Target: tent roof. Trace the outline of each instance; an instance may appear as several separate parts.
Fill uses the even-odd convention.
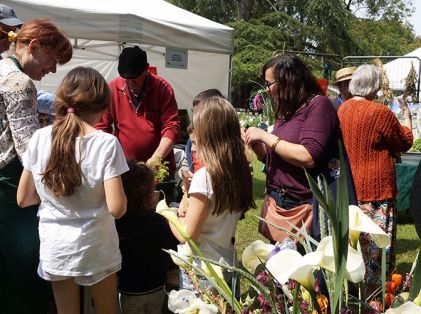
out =
[[[403,90],[405,85],[405,80],[410,70],[412,62],[414,67],[417,74],[417,80],[419,74],[421,59],[421,48],[418,48],[413,51],[409,53],[404,55],[403,57],[394,59],[394,60],[384,64],[384,68],[389,80],[390,85],[391,89],[396,90]]]
[[[233,29],[204,18],[161,0],[70,0],[3,0],[2,4],[8,5],[15,10],[18,17],[22,20],[39,17],[45,17],[49,18],[59,25],[70,37],[75,38],[121,42],[127,42],[147,44],[165,47],[179,48],[218,53],[229,54],[233,53]]]

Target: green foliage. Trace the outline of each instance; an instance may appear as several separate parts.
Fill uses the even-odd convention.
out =
[[[241,21],[227,24],[234,28],[234,46],[233,67],[232,85],[235,88],[243,84],[248,84],[251,85],[248,80],[253,80],[257,81],[261,76],[261,71],[263,63],[270,58],[273,52],[281,47],[284,43],[283,39],[287,39],[287,37],[283,31],[272,27],[256,19],[248,21],[241,20]]]
[[[411,26],[403,23],[399,20],[391,19],[378,21],[374,20],[353,18],[351,22],[349,31],[357,48],[357,53],[361,55],[402,55],[412,50],[413,46],[411,44],[416,40]],[[387,37],[383,35],[387,33]]]
[[[412,146],[409,151],[412,152],[421,152],[421,138],[419,138],[414,141]]]
[[[333,65],[332,70],[340,68],[342,57],[349,55],[402,55],[420,46],[421,40],[415,37],[412,27],[404,22],[413,11],[413,0],[251,0],[168,0],[173,4],[217,22],[224,23],[234,28],[234,47],[232,80],[233,96],[236,106],[246,103],[249,96],[256,92],[255,86],[251,85],[250,80],[256,81],[260,79],[262,65],[277,51],[296,51],[306,53],[300,56],[312,66],[313,71],[317,74],[321,73],[324,63],[328,62]],[[251,11],[246,15],[251,17],[246,20],[238,18],[237,6],[252,1]],[[332,55],[330,57],[310,56],[306,54],[319,53]]]
[[[168,179],[169,175],[169,161],[165,161],[161,163],[160,162],[159,167],[155,174],[155,178],[157,182],[163,182]]]
[[[137,163],[146,165],[149,169],[153,171],[156,183],[160,183],[165,181],[168,179],[169,175],[169,166],[170,162],[168,161],[162,161],[162,157],[155,157],[154,159],[147,162],[147,163],[140,161]]]
[[[258,125],[261,121],[261,116],[257,114],[251,113],[253,112],[239,111],[241,112],[237,112],[239,118],[240,126],[245,128],[252,127],[257,127]]]
[[[236,5],[235,1],[215,0],[169,0],[167,1],[186,10],[202,16],[211,20],[224,24],[231,21],[235,20],[236,12]]]
[[[419,255],[418,253],[415,263],[412,284],[410,290],[410,296],[408,296],[412,299],[416,298],[419,293],[420,293],[421,289],[421,259]]]
[[[397,19],[404,20],[408,17],[414,12],[413,1],[409,0],[344,0],[347,4],[347,8],[356,12],[365,13],[365,17],[368,18],[377,20],[386,19]]]

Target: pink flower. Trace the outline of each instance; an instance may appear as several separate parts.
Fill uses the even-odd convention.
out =
[[[254,111],[258,111],[262,108],[261,107],[263,101],[262,97],[260,93],[257,93],[254,98],[253,101],[253,109]]]
[[[261,294],[259,294],[257,298],[258,302],[260,303],[260,307],[265,314],[271,312],[271,306],[269,304],[268,300]]]
[[[267,272],[263,271],[259,273],[256,278],[260,283],[266,286],[267,286],[267,285],[269,281],[269,276]]]

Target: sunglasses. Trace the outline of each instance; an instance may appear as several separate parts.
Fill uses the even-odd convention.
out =
[[[271,82],[265,81],[264,85],[266,89],[270,89],[270,87],[274,84],[278,82],[276,81]]]

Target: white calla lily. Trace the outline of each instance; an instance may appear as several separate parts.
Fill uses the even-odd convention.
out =
[[[258,265],[260,265],[262,262],[265,263],[269,254],[275,247],[274,245],[266,243],[261,240],[257,240],[249,245],[243,252],[242,257],[242,263],[245,268],[249,271],[254,274]]]
[[[410,301],[408,301],[396,308],[391,308],[386,311],[385,314],[405,314],[407,313],[418,314],[416,313],[421,314],[421,307]]]
[[[361,232],[369,233],[376,244],[380,248],[384,248],[390,245],[391,241],[390,237],[369,217],[362,211],[360,207],[353,205],[349,205],[349,233],[353,246],[358,240]]]
[[[167,203],[166,204],[166,200],[165,198],[161,200],[157,203],[156,207],[156,211],[159,212],[161,210],[169,209],[169,207]]]
[[[313,273],[322,259],[322,252],[312,252],[303,256],[295,250],[286,249],[281,251],[273,256],[267,261],[266,266],[268,270],[281,285],[286,283],[290,279],[295,280],[308,290],[314,290],[314,283],[315,279]]]
[[[289,300],[293,300],[294,297],[293,296],[291,290],[290,290],[288,285],[287,284],[283,284],[282,287],[281,287],[284,294]]]
[[[169,295],[168,302],[168,306],[169,310],[175,313],[184,314],[190,313],[213,314],[218,313],[218,308],[213,304],[209,304],[198,298],[194,292],[189,290],[182,289],[178,291],[172,290]]]
[[[363,280],[365,272],[365,266],[363,258],[360,252],[354,249],[348,245],[348,252],[346,264],[346,278],[353,283],[357,283]],[[319,264],[320,267],[332,272],[335,272],[335,266],[333,244],[333,240],[332,236],[327,236],[322,239],[317,247],[316,252],[320,252],[323,256]]]
[[[181,259],[176,256],[172,254],[170,254],[171,257],[174,263],[180,267],[187,270],[191,269],[191,265],[190,265],[186,262],[192,263],[193,259],[193,255],[192,250],[187,241],[186,243],[177,245],[177,254],[183,259]],[[169,250],[169,252],[173,252],[173,250]]]
[[[211,267],[212,267],[217,276],[221,279],[224,280],[223,272],[223,268],[221,266],[210,263],[207,264]],[[207,265],[204,261],[201,261],[201,267],[202,269],[207,275],[212,277],[212,274]],[[221,260],[220,258],[219,263],[223,264],[224,262],[224,260],[221,256]]]
[[[218,310],[217,306],[213,304],[209,304],[205,302],[201,299],[200,298],[196,298],[191,302],[190,307],[186,309],[182,312],[179,313],[184,314],[190,314],[194,313],[207,314],[217,314]]]
[[[159,201],[156,207],[156,212],[161,215],[165,217],[169,222],[175,226],[178,231],[183,237],[185,240],[189,239],[189,234],[188,234],[186,226],[181,223],[181,221],[178,216],[176,208],[169,208],[164,198],[163,200]]]

